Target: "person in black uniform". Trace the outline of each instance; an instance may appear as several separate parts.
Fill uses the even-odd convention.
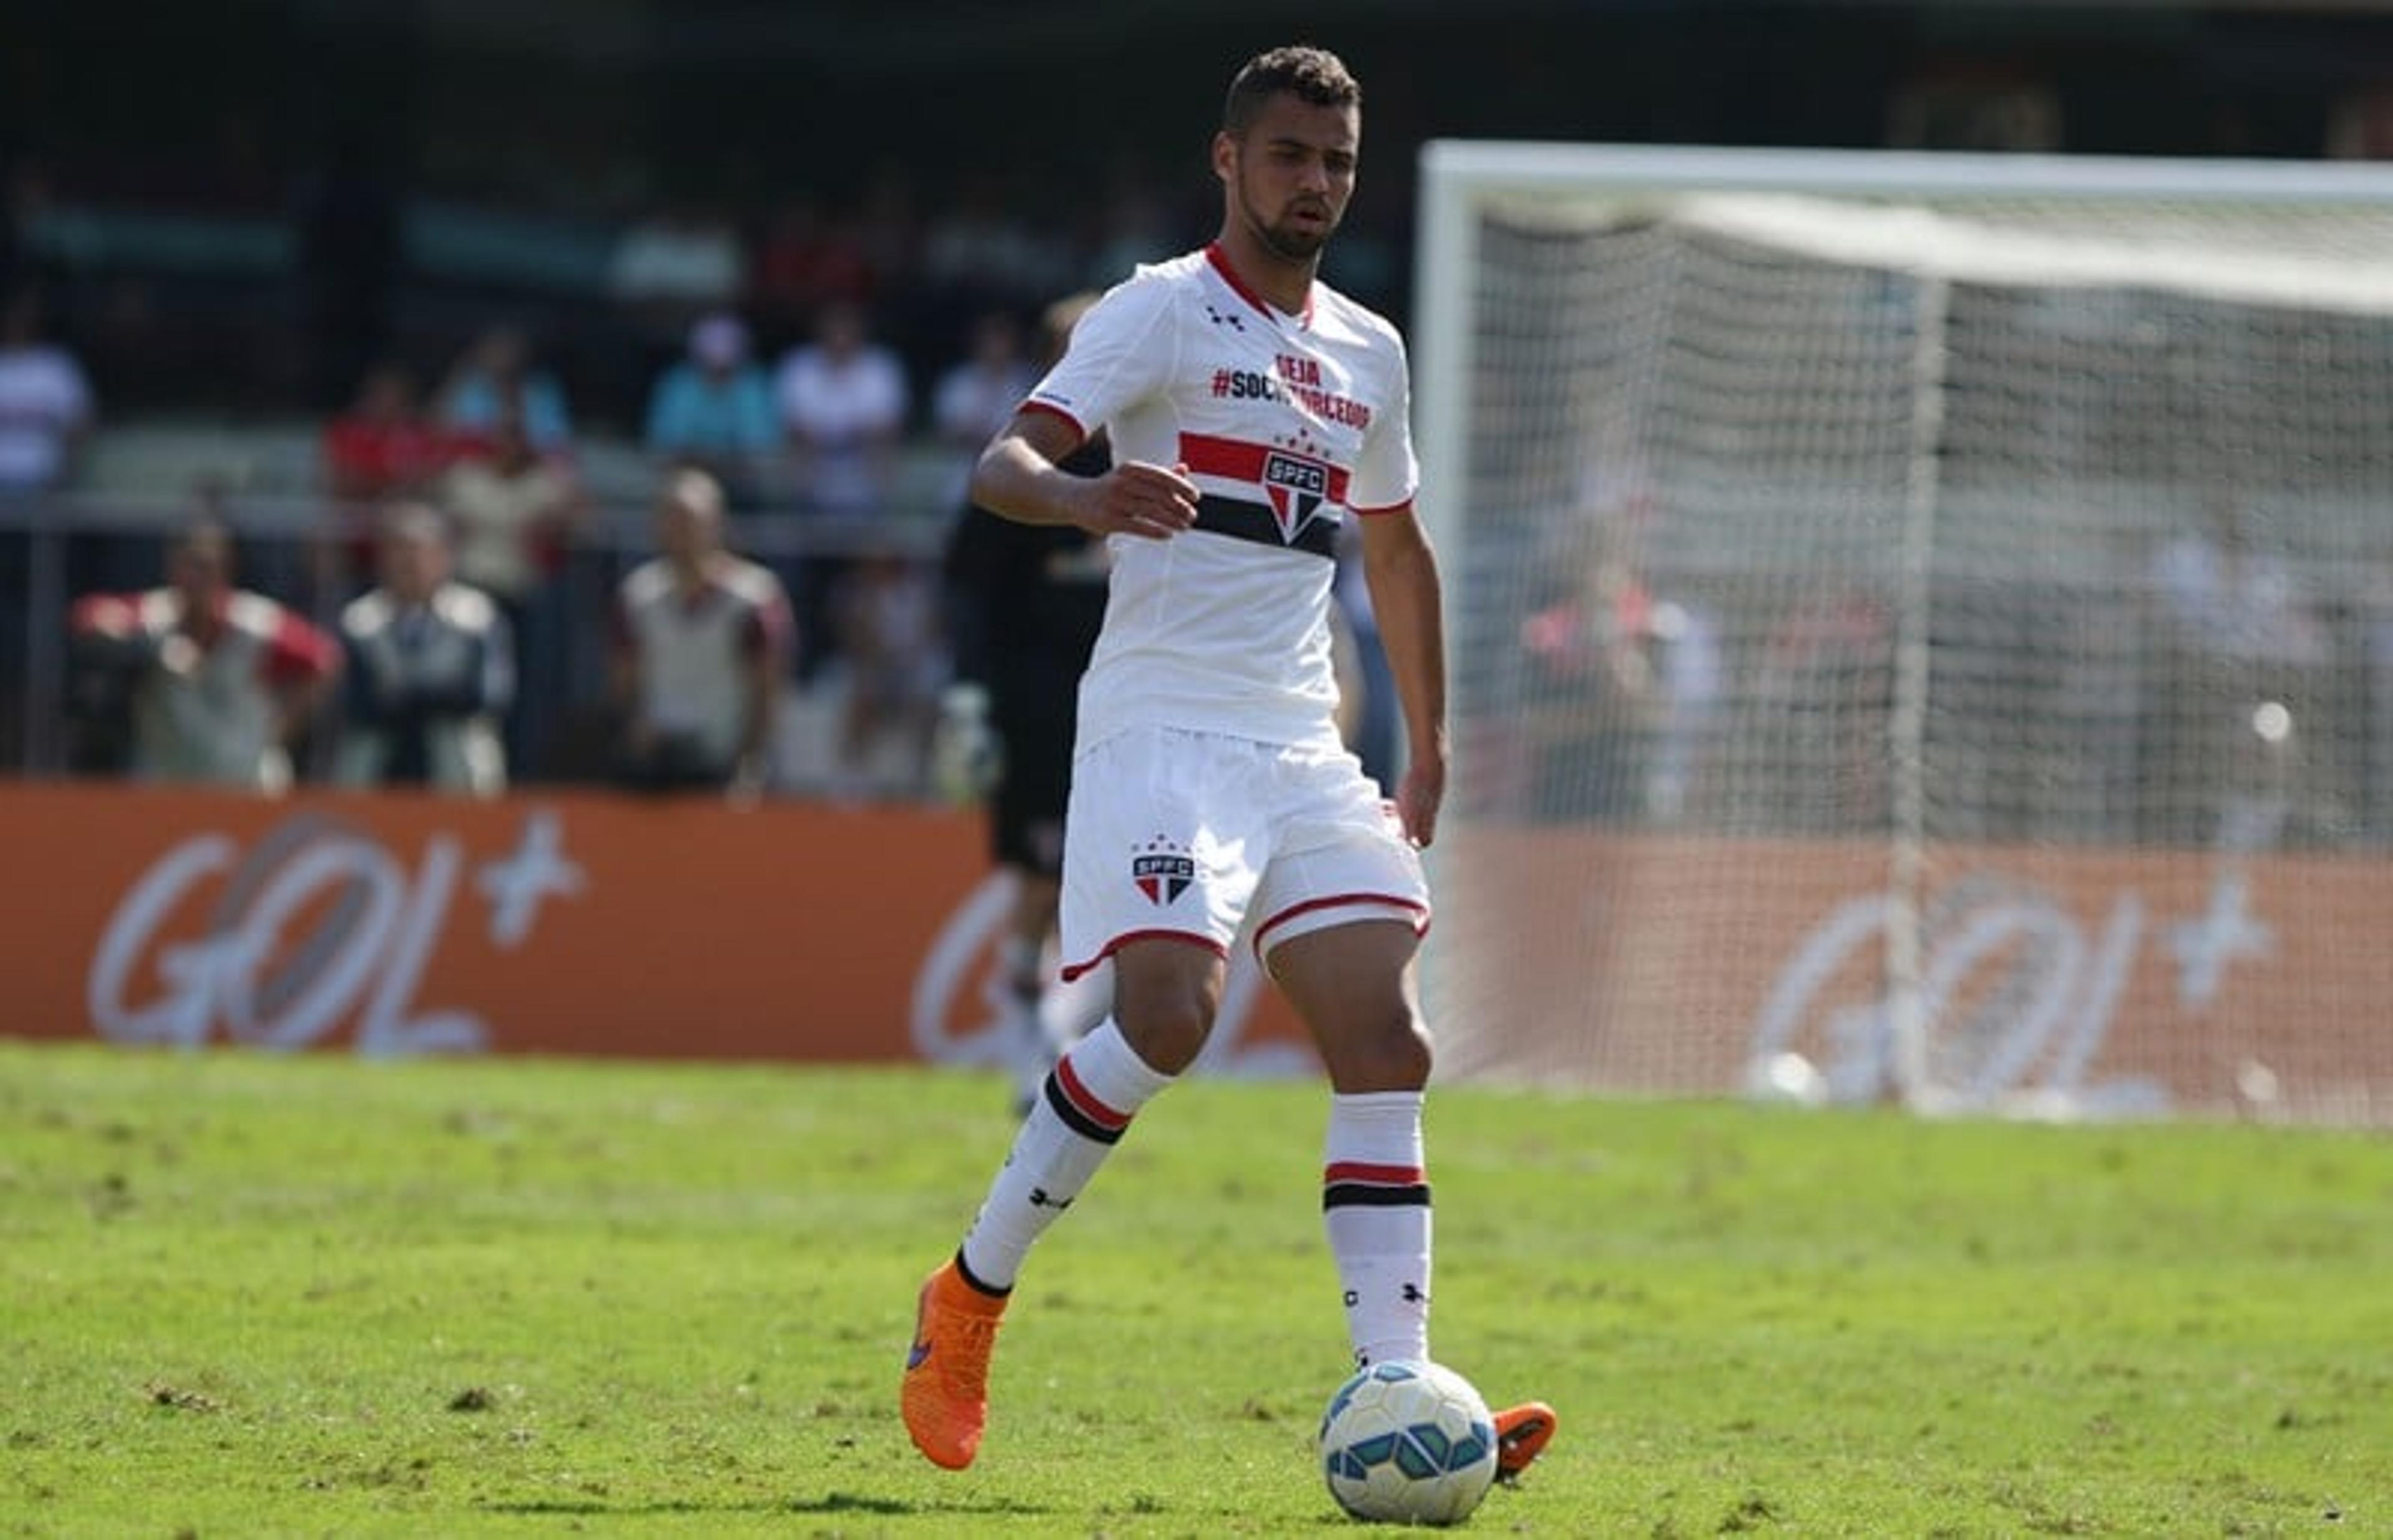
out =
[[[966,503],[959,513],[945,553],[944,580],[955,681],[945,695],[933,758],[937,780],[951,799],[986,801],[993,861],[1014,879],[1015,894],[1000,952],[1005,1005],[1015,1034],[1015,1065],[1025,1095],[1038,1087],[1065,1044],[1053,1040],[1040,1010],[1049,987],[1047,950],[1056,924],[1065,813],[1075,739],[1077,689],[1103,620],[1109,564],[1104,542],[1072,526],[1027,526]],[[1043,361],[1058,357],[1075,321],[1097,296],[1080,294],[1050,306],[1040,324]],[[1101,474],[1110,460],[1100,435],[1083,445],[1063,467],[1081,476]]]

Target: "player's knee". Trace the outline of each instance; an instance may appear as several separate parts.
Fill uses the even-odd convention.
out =
[[[1144,1011],[1117,1012],[1117,1020],[1125,1039],[1144,1063],[1161,1075],[1177,1075],[1186,1070],[1201,1051],[1210,1028],[1210,1013],[1185,1006],[1157,1007]]]
[[[1117,991],[1115,1016],[1125,1040],[1149,1067],[1165,1076],[1181,1074],[1196,1059],[1210,1034],[1217,1003],[1199,986],[1161,985],[1144,988],[1132,993]]]
[[[1408,1006],[1400,1004],[1356,1016],[1323,1037],[1322,1051],[1335,1090],[1347,1093],[1420,1090],[1427,1085],[1433,1066],[1433,1046],[1423,1025]]]

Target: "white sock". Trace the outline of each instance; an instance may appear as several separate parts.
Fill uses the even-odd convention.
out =
[[[1431,1191],[1425,1175],[1421,1092],[1401,1091],[1333,1096],[1325,1151],[1323,1202],[1326,1227],[1340,1277],[1356,1364],[1427,1357],[1432,1260]]]
[[[959,1252],[966,1273],[985,1288],[996,1293],[1010,1288],[1030,1246],[1073,1202],[1126,1129],[1133,1114],[1173,1079],[1150,1068],[1137,1056],[1110,1016],[1059,1060],[1034,1103]]]

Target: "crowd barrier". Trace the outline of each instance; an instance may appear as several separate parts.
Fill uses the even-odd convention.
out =
[[[67,781],[0,787],[0,849],[8,852],[11,920],[0,930],[0,1034],[33,1038],[98,1038],[129,1044],[348,1050],[370,1055],[490,1052],[761,1061],[1002,1063],[1008,1042],[991,994],[995,943],[1009,897],[975,816],[940,810],[770,801],[752,806],[582,790],[480,802],[402,792],[303,791],[282,799]],[[1285,1004],[1241,956],[1206,1067],[1238,1074],[1307,1072],[1317,1065]]]

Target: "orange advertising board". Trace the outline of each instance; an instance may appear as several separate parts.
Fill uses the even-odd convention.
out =
[[[0,844],[9,869],[9,923],[0,927],[0,1033],[28,1038],[98,1037],[131,1043],[346,1049],[370,1054],[485,1051],[756,1060],[1000,1062],[1006,1044],[985,989],[1008,893],[990,868],[977,816],[916,808],[839,808],[789,801],[737,809],[708,799],[643,799],[597,790],[524,795],[490,803],[404,793],[303,792],[281,800],[111,785],[29,784],[0,790]],[[1239,959],[1216,1036],[1214,1066],[1233,1072],[1282,1071],[1314,1064],[1299,1026],[1248,959]]]
[[[407,1054],[438,1051],[997,1065],[1008,1050],[994,991],[994,946],[1011,894],[988,867],[978,816],[933,809],[639,799],[599,790],[526,794],[489,803],[403,793],[304,792],[282,800],[103,785],[29,783],[0,790],[9,913],[0,932],[0,1035]],[[1450,823],[1432,863],[1439,900],[1425,982],[1442,1072],[1613,1091],[1733,1094],[1788,1054],[1814,1079],[1776,1089],[1831,1103],[1888,1100],[1900,1078],[1903,1022],[1934,1082],[1963,1110],[2023,1105],[2094,1115],[2231,1109],[2342,1122],[2393,1122],[2393,865],[2375,855],[1939,845],[1925,853],[1911,907],[1898,901],[1884,842],[1668,836]],[[1238,946],[1207,1068],[1237,1075],[1318,1071],[1300,1026]],[[1907,948],[1916,988],[1890,984]]]
[[[1874,1103],[1916,1085],[1918,1104],[2064,1116],[2224,1112],[2343,1123],[2393,1122],[2393,861],[2381,854],[1932,843],[1902,890],[1888,841],[1660,836],[1462,824],[1441,838],[1432,1011],[1445,1021],[1502,1020],[1501,1035],[1459,1035],[1440,1058],[1447,1071],[1620,1090],[1706,1095],[1751,1090],[1800,1101]],[[1776,1064],[1794,1077],[1756,1085]],[[1905,955],[1911,988],[1894,985]]]

